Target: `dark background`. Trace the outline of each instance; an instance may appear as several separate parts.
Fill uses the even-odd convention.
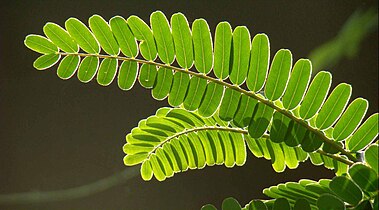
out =
[[[377,1],[185,1],[173,1],[169,2],[155,1],[63,1],[51,0],[49,1],[2,1],[0,5],[0,182],[0,194],[30,191],[40,191],[62,189],[83,185],[111,175],[124,169],[122,148],[125,136],[140,120],[153,114],[157,108],[168,105],[166,101],[158,102],[152,99],[149,91],[142,88],[137,84],[131,91],[126,92],[120,91],[115,83],[106,88],[99,86],[94,81],[88,84],[82,84],[75,78],[68,81],[62,81],[56,76],[55,67],[47,71],[35,71],[31,65],[37,54],[27,49],[23,44],[24,37],[31,33],[42,34],[42,27],[48,20],[63,25],[65,20],[72,16],[86,22],[91,15],[99,14],[108,20],[115,15],[129,16],[135,13],[147,22],[152,11],[161,10],[168,16],[179,11],[185,14],[190,22],[197,18],[203,17],[207,20],[212,32],[219,21],[228,20],[233,27],[246,24],[252,33],[265,32],[270,38],[272,52],[282,48],[290,48],[296,59],[307,56],[311,50],[335,36],[348,17],[358,8],[377,7]],[[86,198],[66,201],[27,205],[0,205],[0,209],[113,209],[199,209],[203,204],[212,203],[219,206],[224,198],[232,196],[244,204],[254,198],[265,198],[261,192],[266,187],[287,181],[296,181],[302,178],[316,179],[333,177],[333,173],[321,166],[317,167],[308,163],[302,163],[297,170],[287,170],[283,173],[278,174],[273,171],[269,161],[258,159],[249,154],[245,166],[228,169],[223,166],[207,167],[202,170],[192,170],[185,173],[180,173],[162,183],[155,180],[146,183],[138,176],[124,184]],[[333,76],[333,86],[340,82],[346,82],[353,85],[353,98],[360,96],[370,100],[369,114],[378,111],[378,35],[376,31],[362,42],[361,49],[356,57],[350,60],[344,59],[331,69]]]

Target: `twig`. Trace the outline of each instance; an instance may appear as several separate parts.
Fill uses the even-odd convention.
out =
[[[84,197],[104,191],[109,189],[113,187],[124,183],[128,180],[138,175],[139,173],[139,167],[131,167],[124,170],[114,174],[110,176],[99,180],[92,183],[68,189],[60,190],[39,192],[39,191],[8,194],[0,195],[0,204],[24,204],[37,203],[58,201],[76,199]]]

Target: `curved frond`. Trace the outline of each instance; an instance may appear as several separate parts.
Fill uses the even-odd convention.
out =
[[[249,136],[255,140],[268,135],[273,143],[270,147],[278,154],[271,153],[269,157],[291,157],[300,149],[309,154],[313,163],[336,169],[338,175],[347,170],[342,161],[350,165],[358,160],[356,154],[362,151],[378,137],[378,113],[373,114],[361,125],[369,105],[365,99],[358,98],[349,104],[352,89],[350,85],[342,83],[331,91],[332,76],[329,72],[321,71],[311,80],[312,64],[308,59],[300,59],[294,63],[290,50],[282,49],[275,53],[271,62],[269,40],[265,34],[255,34],[252,39],[248,28],[240,26],[233,29],[228,22],[222,22],[217,25],[213,44],[211,32],[205,19],[196,19],[191,26],[183,14],[177,12],[169,20],[162,12],[158,11],[150,16],[150,26],[140,18],[133,15],[126,19],[119,16],[114,17],[108,22],[97,14],[89,18],[89,27],[76,18],[68,18],[64,28],[52,23],[47,23],[44,28],[45,37],[38,35],[28,35],[25,40],[25,46],[43,55],[34,62],[36,69],[44,70],[59,62],[57,73],[60,78],[69,79],[76,73],[80,82],[90,82],[94,77],[99,85],[108,86],[116,79],[121,90],[131,90],[137,79],[143,87],[152,89],[152,96],[159,101],[168,98],[169,104],[175,107],[181,106],[190,111],[196,111],[200,116],[221,119],[226,126],[236,128],[247,129]],[[161,168],[161,179],[179,170],[185,170],[185,166],[176,169],[172,162],[166,163],[163,155],[167,151],[162,148],[158,154],[137,154],[126,158],[134,164],[152,156],[151,167]],[[273,161],[277,171],[281,171],[287,166],[294,169],[297,162],[288,158],[283,162]],[[145,134],[139,134],[144,143],[154,147],[163,139],[158,135],[145,139]],[[202,155],[194,157],[191,167],[202,167]],[[164,132],[177,132],[174,127],[184,129],[186,125],[169,122],[174,126]],[[200,149],[199,144],[188,142],[192,147],[179,146],[185,149]],[[329,155],[336,154],[342,159],[337,164]],[[217,139],[232,138],[220,131]],[[142,165],[149,176],[149,163]],[[225,164],[232,164],[232,158],[230,163],[224,159]],[[187,165],[191,158],[187,157]],[[242,88],[246,83],[247,89]],[[305,154],[298,161],[303,159]]]
[[[342,176],[337,176],[332,179],[322,179],[318,181],[303,179],[298,182],[289,182],[270,187],[263,190],[264,194],[273,200],[253,200],[243,208],[247,210],[254,209],[262,210],[273,209],[285,209],[304,210],[308,209],[317,210],[342,209],[373,209],[372,204],[377,197],[378,189],[378,177],[373,169],[363,164],[359,163],[352,166],[347,173]],[[239,203],[234,199],[228,198],[223,201],[227,202]],[[203,207],[207,207],[209,204]]]
[[[100,85],[107,86],[117,77],[118,86],[123,90],[130,90],[138,79],[142,87],[151,88],[153,97],[160,101],[168,97],[169,104],[175,107],[182,105],[189,111],[197,110],[202,117],[211,117],[220,106],[219,118],[243,128],[248,127],[250,137],[257,138],[270,134],[274,142],[279,143],[283,142],[290,147],[301,146],[305,152],[312,152],[320,149],[331,148],[356,162],[355,152],[362,150],[378,136],[377,113],[372,115],[364,124],[360,124],[365,115],[368,105],[364,99],[356,99],[347,108],[352,90],[350,85],[341,83],[328,95],[331,84],[331,73],[321,71],[311,80],[312,65],[308,59],[300,59],[292,66],[293,60],[291,52],[285,48],[276,52],[270,64],[270,49],[268,37],[264,34],[256,34],[251,41],[249,29],[241,25],[233,29],[228,22],[220,22],[216,27],[214,44],[208,23],[203,19],[196,19],[191,26],[184,15],[180,13],[174,14],[169,21],[162,12],[157,11],[151,14],[150,23],[151,27],[138,17],[133,15],[126,20],[119,16],[114,17],[108,22],[97,14],[89,18],[89,28],[77,18],[69,18],[65,24],[65,29],[53,23],[47,23],[44,28],[45,37],[37,35],[28,35],[25,40],[25,46],[43,55],[35,61],[34,66],[41,70],[49,68],[59,62],[57,74],[61,79],[70,79],[76,72],[80,81],[89,82],[94,76]],[[347,145],[340,145],[337,141],[347,142]],[[216,78],[208,75],[212,70]],[[248,90],[241,88],[246,83]],[[175,60],[179,67],[172,65]],[[139,52],[141,57],[137,58]]]
[[[152,176],[161,181],[172,176],[176,173],[185,171],[189,169],[200,169],[206,166],[210,166],[223,164],[227,167],[240,166],[244,164],[246,160],[246,144],[253,155],[259,158],[264,158],[271,161],[273,168],[276,172],[280,172],[284,171],[286,167],[293,169],[297,168],[300,162],[303,162],[310,158],[313,164],[317,165],[324,164],[327,168],[332,169],[338,174],[346,173],[350,162],[343,156],[327,154],[320,150],[312,153],[307,153],[300,147],[291,147],[282,142],[277,144],[271,140],[269,135],[255,139],[248,134],[248,130],[240,128],[228,123],[217,117],[219,114],[206,118],[200,115],[199,112],[190,112],[182,108],[160,108],[156,114],[140,121],[137,127],[133,129],[126,137],[127,142],[123,148],[126,155],[124,159],[124,163],[129,166],[141,164],[141,175],[144,180],[150,180]]]
[[[208,165],[208,166],[224,164],[228,167],[239,166],[243,165],[246,160],[246,147],[242,134],[247,133],[244,129],[230,127],[221,120],[215,117],[205,118],[196,113],[189,112],[183,109],[177,108],[172,109],[168,108],[162,108],[157,111],[156,115],[151,116],[145,120],[141,120],[138,126],[131,131],[126,137],[127,142],[124,146],[123,149],[126,154],[124,161],[126,165],[131,165],[142,164],[141,169],[141,176],[146,180],[151,179],[153,175],[160,181],[172,176],[175,173],[192,169],[200,169]]]

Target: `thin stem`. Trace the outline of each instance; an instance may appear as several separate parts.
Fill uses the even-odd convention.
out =
[[[122,184],[139,174],[139,167],[132,167],[123,170],[114,174],[110,176],[99,180],[92,183],[68,189],[51,191],[38,192],[38,191],[18,193],[10,194],[0,195],[0,204],[23,204],[36,203],[47,202],[60,201],[80,198],[95,194],[104,191],[120,184]]]
[[[329,144],[343,155],[347,156],[350,160],[354,162],[358,162],[357,158],[355,157],[334,141],[325,136],[323,132],[317,129],[312,127],[305,121],[301,119],[296,117],[289,111],[282,109],[274,104],[272,101],[262,98],[253,92],[245,90],[240,87],[206,75],[202,73],[199,73],[185,69],[177,67],[151,61],[144,60],[136,58],[125,57],[96,54],[76,53],[68,53],[60,52],[57,54],[64,55],[75,55],[83,57],[92,56],[100,58],[114,58],[119,60],[128,61],[134,61],[139,63],[148,64],[171,69],[175,71],[184,73],[201,78],[205,79],[237,91],[243,94],[253,98],[266,105],[272,108],[278,112],[284,115],[303,126],[316,135],[321,138],[322,142]]]
[[[342,158],[342,157],[331,154],[328,153],[322,150],[317,150],[316,152],[322,155],[328,156],[329,157],[338,161],[346,164],[350,166],[354,164],[355,163],[347,159]]]
[[[166,143],[173,139],[177,138],[183,135],[194,132],[203,131],[215,130],[220,131],[225,131],[239,133],[244,134],[248,134],[248,131],[243,129],[237,128],[226,127],[212,126],[206,126],[202,127],[196,127],[191,129],[187,129],[181,132],[176,133],[175,135],[171,136],[164,140],[154,147],[152,151],[149,152],[147,159],[153,154],[155,153],[157,149],[164,145]]]

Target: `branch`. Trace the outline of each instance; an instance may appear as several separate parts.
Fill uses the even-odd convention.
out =
[[[122,184],[139,174],[139,167],[133,167],[129,168],[105,178],[99,180],[92,183],[68,189],[51,191],[39,192],[28,192],[9,194],[0,195],[0,204],[24,204],[37,203],[59,201],[68,200],[81,198],[101,192],[109,189],[120,184]]]
[[[134,61],[138,63],[148,64],[160,67],[171,69],[175,71],[184,73],[201,78],[202,78],[229,88],[248,96],[253,98],[266,105],[272,108],[278,112],[284,115],[303,126],[310,131],[320,137],[323,142],[329,144],[343,155],[347,156],[350,160],[354,162],[359,162],[352,154],[347,151],[333,140],[325,136],[323,132],[317,129],[312,127],[305,121],[301,119],[296,117],[289,111],[283,109],[277,106],[271,101],[260,97],[256,94],[250,91],[240,88],[240,87],[206,75],[202,73],[199,73],[185,69],[177,67],[151,61],[144,60],[136,58],[117,56],[104,55],[98,54],[76,53],[70,53],[58,52],[58,54],[63,55],[73,55],[77,56],[86,57],[91,56],[101,58],[113,58],[118,60],[129,61]]]

